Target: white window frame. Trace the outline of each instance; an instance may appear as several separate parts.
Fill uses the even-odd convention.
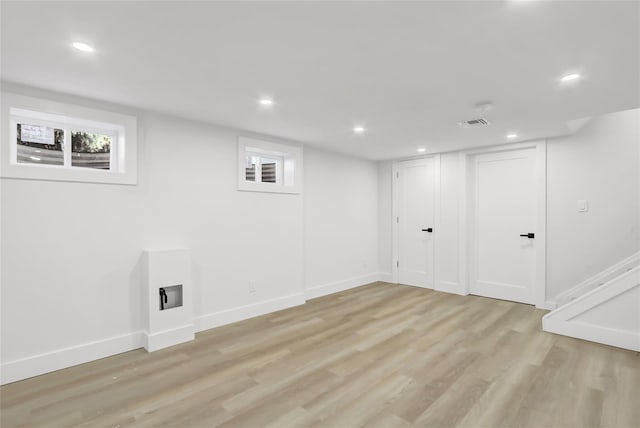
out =
[[[9,178],[83,182],[137,185],[137,122],[136,117],[69,104],[15,94],[2,92],[1,120],[3,124],[2,141],[0,149],[0,177]],[[48,126],[64,130],[64,147],[63,151],[64,165],[50,165],[30,163],[17,163],[17,127],[19,123]],[[112,138],[110,153],[110,169],[106,170],[76,166],[72,166],[71,132],[85,132],[106,135]]]
[[[298,194],[302,192],[302,158],[303,152],[302,147],[243,137],[239,137],[238,146],[238,190],[243,191]],[[260,161],[256,164],[255,181],[246,181],[246,156],[255,156],[262,158],[277,160],[276,173],[276,183],[262,182]]]

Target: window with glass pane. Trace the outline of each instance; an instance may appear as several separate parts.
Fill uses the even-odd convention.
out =
[[[71,136],[72,156],[71,165],[75,167],[80,167],[110,170],[111,149],[112,139],[110,136],[98,134],[79,131],[72,131]]]
[[[278,176],[281,174],[282,164],[282,159],[275,157],[268,157],[257,154],[249,154],[245,156],[245,180],[250,182],[263,183],[272,183],[276,184],[280,182],[281,178]]]
[[[61,129],[40,125],[36,125],[23,123],[17,124],[17,163],[55,165],[64,166],[64,155],[63,151],[64,143],[64,131]]]
[[[246,167],[245,177],[246,181],[250,181],[255,182],[256,174],[256,168],[258,161],[258,157],[256,156],[246,156],[246,164],[245,169]]]
[[[278,167],[277,169],[278,160],[274,159],[265,158],[261,158],[261,182],[266,183],[277,183],[277,173]]]

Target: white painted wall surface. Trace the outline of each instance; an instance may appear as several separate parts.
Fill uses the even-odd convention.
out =
[[[145,136],[139,186],[129,186],[18,180],[2,180],[3,275],[2,288],[2,362],[9,361],[65,347],[140,330],[141,255],[144,249],[188,248],[192,252],[195,313],[201,315],[303,292],[303,253],[302,196],[236,191],[236,170],[237,133],[172,118],[147,114],[140,117],[140,127]],[[248,282],[256,279],[257,293],[248,293]]]
[[[377,280],[379,271],[378,254],[378,191],[377,168],[374,162],[344,156],[314,149],[305,148],[304,191],[304,215],[305,283],[306,289],[312,291],[307,297],[314,297],[343,289]]]
[[[379,230],[379,261],[380,271],[386,274],[385,280],[391,281],[392,265],[392,219],[393,215],[392,202],[392,165],[391,161],[378,162],[378,214],[379,222],[378,226]]]
[[[547,298],[552,300],[556,295],[636,252],[640,249],[639,219],[640,164],[639,160],[640,142],[640,108],[606,115],[595,118],[575,134],[566,138],[548,141],[547,164],[547,224],[548,238],[547,261]],[[578,200],[589,200],[589,212],[579,213],[577,209]]]
[[[314,150],[305,151],[305,186],[301,195],[242,192],[237,190],[237,131],[18,86],[25,94],[129,113],[139,117],[139,186],[130,186],[2,179],[0,183],[2,231],[1,344],[0,361],[17,374],[54,370],[65,361],[82,362],[85,357],[97,358],[141,344],[142,251],[185,247],[191,252],[196,329],[203,329],[304,302],[306,268],[309,287],[336,283],[346,288],[378,279],[377,170],[376,163]],[[249,280],[256,280],[256,293],[249,293]],[[308,198],[307,216],[303,213],[303,198]]]
[[[459,271],[459,200],[463,174],[457,152],[441,154],[441,196],[440,207],[441,213],[438,233],[440,270],[440,284],[435,285],[438,290],[448,291],[459,290],[464,284],[460,284]]]

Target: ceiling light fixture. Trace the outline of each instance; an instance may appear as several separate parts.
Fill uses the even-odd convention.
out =
[[[511,139],[517,138],[518,136],[517,134],[513,133],[506,135],[506,138]]]
[[[573,73],[575,74],[569,74],[562,77],[561,80],[563,82],[567,82],[579,79],[581,78],[581,74],[577,74]]]
[[[365,128],[362,126],[357,126],[353,128],[353,132],[356,133],[360,134],[365,132]]]
[[[485,113],[490,111],[493,110],[494,106],[492,102],[484,101],[485,102],[481,102],[477,103],[474,107],[476,111],[480,113]]]
[[[422,153],[426,152],[426,148],[419,148],[418,147],[417,152]]]
[[[81,51],[86,52],[93,52],[94,50],[95,49],[91,46],[85,43],[79,42],[74,42],[73,45],[74,48]]]
[[[260,104],[266,106],[270,106],[274,104],[274,102],[272,99],[264,98],[262,99],[260,99],[259,102]]]

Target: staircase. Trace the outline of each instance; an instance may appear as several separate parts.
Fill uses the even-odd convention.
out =
[[[558,296],[558,307],[543,317],[543,330],[550,332],[583,339],[640,352],[640,252],[639,252],[579,284]]]

